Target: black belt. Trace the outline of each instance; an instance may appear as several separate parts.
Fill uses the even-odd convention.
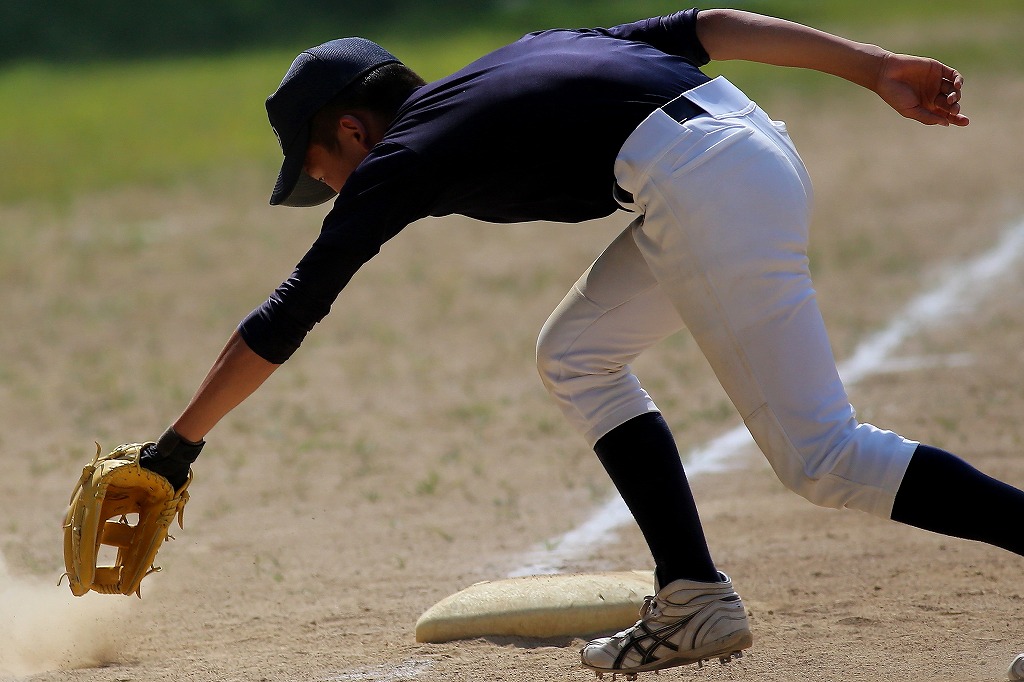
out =
[[[659,108],[680,124],[695,117],[708,113],[704,109],[683,96],[679,96]],[[623,189],[617,184],[614,186],[614,196],[620,203],[629,204],[635,202],[632,194]]]

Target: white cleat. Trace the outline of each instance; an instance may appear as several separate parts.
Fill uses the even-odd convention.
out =
[[[723,582],[709,583],[684,580],[677,580],[660,589],[655,597],[648,597],[640,613],[640,620],[630,628],[614,635],[589,642],[581,652],[582,666],[595,671],[601,680],[603,673],[624,674],[627,680],[635,680],[637,673],[696,663],[701,667],[704,661],[716,658],[724,665],[733,659],[742,657],[742,650],[751,646],[753,641],[743,604],[727,576],[720,574]]]

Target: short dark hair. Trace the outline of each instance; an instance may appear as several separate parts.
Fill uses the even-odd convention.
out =
[[[389,63],[372,70],[337,94],[311,118],[310,141],[333,151],[337,151],[336,125],[338,118],[347,113],[362,112],[377,117],[380,122],[387,126],[394,119],[398,110],[415,89],[426,84],[420,76],[402,63]]]

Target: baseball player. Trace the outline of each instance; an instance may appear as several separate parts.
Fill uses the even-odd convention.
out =
[[[966,126],[959,104],[963,80],[957,71],[931,59],[898,54],[785,21],[738,10],[690,10],[609,28],[534,32],[429,85],[381,46],[362,38],[343,38],[309,49],[298,56],[265,106],[285,156],[270,203],[311,207],[335,199],[318,237],[290,275],[235,331],[184,412],[142,459],[145,466],[182,485],[208,431],[294,353],[306,335],[329,311],[355,271],[409,224],[422,217],[460,214],[499,224],[535,220],[578,222],[624,211],[634,218],[569,291],[542,329],[536,351],[540,378],[566,417],[594,450],[643,531],[656,565],[656,589],[634,627],[585,645],[581,663],[596,672],[633,674],[717,658],[728,660],[753,644],[742,600],[712,560],[672,435],[658,408],[629,366],[642,351],[685,327],[693,335],[757,443],[784,484],[817,505],[858,510],[941,533],[978,540],[1024,555],[1024,537],[1011,525],[990,519],[1024,518],[1024,493],[984,475],[953,455],[858,421],[839,377],[812,286],[806,252],[812,185],[786,130],[723,77],[711,79],[699,69],[709,61],[737,59],[820,70],[872,90],[901,115],[927,125]]]

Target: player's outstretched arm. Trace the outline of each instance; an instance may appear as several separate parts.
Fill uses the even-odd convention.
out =
[[[181,526],[183,509],[189,499],[188,488],[192,479],[191,466],[202,449],[204,436],[225,415],[256,390],[277,367],[254,353],[236,331],[231,337],[183,414],[156,442],[123,444],[104,457],[98,444],[96,455],[86,467],[73,492],[64,523],[64,557],[72,593],[78,596],[94,591],[111,594],[141,594],[141,581],[154,571],[151,564],[167,536],[168,527],[176,515]],[[117,549],[115,563],[106,566],[97,564],[101,544]],[[138,521],[133,524],[126,519],[133,515]]]
[[[902,115],[928,125],[967,125],[970,120],[959,112],[963,79],[955,70],[932,59],[892,53],[877,46],[854,41],[793,22],[739,10],[717,9],[698,13],[698,36],[712,60],[745,60],[781,66],[808,68],[838,76],[876,92],[882,99]]]
[[[201,441],[217,422],[259,388],[279,365],[269,362],[251,350],[236,329],[232,335],[187,407],[173,425],[174,431],[183,438],[195,442]]]

